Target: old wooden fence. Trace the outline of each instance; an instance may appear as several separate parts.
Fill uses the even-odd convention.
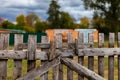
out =
[[[5,80],[9,79],[7,77],[8,70],[7,68],[8,64],[7,63],[9,59],[13,59],[14,60],[13,73],[12,80],[33,80],[37,78],[38,76],[40,79],[41,80],[50,80],[48,76],[49,74],[48,72],[52,67],[53,71],[53,76],[51,80],[79,80],[83,80],[86,78],[89,80],[105,80],[106,70],[108,73],[108,80],[120,80],[120,49],[118,48],[120,46],[120,33],[118,33],[118,47],[116,46],[114,48],[115,39],[115,35],[114,33],[110,33],[109,35],[108,48],[104,46],[104,35],[103,33],[99,33],[99,37],[98,48],[94,46],[93,38],[93,34],[89,34],[89,42],[87,43],[83,43],[83,34],[81,33],[78,34],[78,39],[74,41],[71,34],[68,34],[68,41],[63,43],[61,34],[57,34],[55,37],[55,41],[54,42],[50,42],[47,36],[43,36],[42,39],[41,43],[36,43],[36,36],[34,35],[29,35],[28,41],[27,45],[26,43],[23,43],[23,35],[21,34],[15,34],[15,38],[14,39],[15,43],[14,45],[14,49],[9,49],[9,34],[0,34],[0,80]],[[22,60],[27,60],[27,73],[24,75],[22,75]],[[65,70],[63,65],[67,66],[67,77],[66,79],[64,78],[65,76],[64,70]],[[36,68],[36,60],[40,60],[41,62],[40,66],[37,66]],[[114,63],[116,62],[113,60],[117,60],[117,72],[113,69],[115,69]],[[74,74],[73,70],[74,71],[77,73],[78,76],[79,77],[74,79]],[[105,61],[106,57],[108,60],[108,65],[106,65]],[[96,64],[98,67],[97,70],[95,69],[96,65],[95,67]],[[105,68],[105,66],[108,66],[107,71]],[[86,66],[84,65],[88,65],[88,69]],[[79,61],[76,62],[76,59],[77,60]],[[94,62],[96,61],[98,62],[96,63]],[[117,76],[117,78],[114,77]],[[87,59],[85,58],[88,57]]]

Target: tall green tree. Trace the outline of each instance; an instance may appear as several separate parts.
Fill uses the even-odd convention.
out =
[[[88,9],[94,9],[94,10],[99,16],[105,20],[105,26],[108,27],[109,32],[116,32],[120,31],[120,1],[118,0],[83,0],[84,4],[87,10]]]
[[[41,32],[45,31],[48,27],[48,23],[45,21],[37,21],[35,24],[35,28],[36,32]]]
[[[32,33],[36,32],[35,27],[36,22],[39,21],[40,21],[40,19],[37,15],[32,13],[32,14],[27,15],[25,18],[25,23],[24,30],[27,32],[34,32]]]
[[[98,29],[96,30],[100,30],[98,31],[103,33],[108,34],[108,31],[110,31],[108,27],[104,26],[107,24],[105,24],[105,20],[96,13],[94,13],[93,18],[91,21],[92,25],[92,27]]]
[[[16,19],[17,25],[24,26],[25,24],[25,16],[22,14],[16,17]]]
[[[18,29],[23,30],[25,25],[25,16],[22,14],[18,16],[17,15],[16,20],[17,23],[15,29]]]
[[[59,22],[60,20],[60,10],[59,12],[60,7],[57,3],[57,1],[55,0],[51,0],[51,2],[49,6],[48,12],[47,12],[49,16],[48,15],[48,19],[47,19],[50,24],[50,28],[53,28],[51,29],[56,28],[60,28]]]
[[[11,22],[7,20],[4,20],[1,25],[3,27],[1,28],[9,29],[13,29],[17,26]]]
[[[33,27],[35,26],[35,22],[40,20],[40,19],[37,15],[32,13],[32,14],[27,15],[25,19],[26,23],[26,26]]]
[[[79,25],[80,27],[78,28],[85,28],[83,29],[89,28],[90,21],[89,20],[87,17],[84,17],[80,19],[80,24]]]
[[[63,30],[63,28],[69,29],[74,28],[74,19],[68,14],[70,13],[65,12],[61,12],[60,15],[61,16],[60,19],[60,26]]]

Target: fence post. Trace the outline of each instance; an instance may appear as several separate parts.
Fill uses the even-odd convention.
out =
[[[118,55],[118,80],[120,80],[120,55]],[[120,47],[120,31],[118,34],[118,47]]]
[[[114,56],[109,56],[108,59],[108,80],[114,80]],[[109,33],[109,47],[114,47],[115,35],[114,33]]]
[[[6,80],[7,78],[7,59],[0,59],[0,80]],[[9,34],[1,34],[0,37],[0,50],[7,50],[9,45]]]
[[[49,38],[48,36],[42,36],[41,41],[41,43],[50,43]],[[41,80],[48,80],[48,72],[46,73],[45,74],[41,76]],[[43,60],[45,61],[41,60],[41,65],[43,65],[47,62],[49,61],[47,61]],[[44,51],[48,53],[49,49],[42,49],[40,50]]]
[[[73,49],[72,45],[71,45],[73,42],[73,37],[71,33],[68,33],[68,49]],[[68,66],[67,69],[67,80],[73,80],[73,72]],[[73,57],[70,57],[70,59],[73,59]]]
[[[27,72],[28,72],[33,69],[35,68],[35,60],[36,46],[36,36],[34,35],[29,35],[28,40],[28,66],[27,64],[28,68],[27,66]]]
[[[76,43],[76,47],[78,47],[80,45],[84,44],[83,43],[83,33],[78,32],[80,33],[78,33],[78,38]],[[84,65],[84,56],[78,56],[78,63],[82,65]],[[78,75],[78,80],[84,80],[84,76],[79,74]],[[78,49],[79,49],[80,48],[78,48]]]
[[[93,72],[94,70],[94,57],[93,56],[89,56],[88,59],[88,69],[92,70]],[[93,37],[94,37],[93,33],[89,33],[88,35],[90,35],[88,37],[90,45],[91,44],[93,44],[94,40]],[[90,78],[89,78],[89,80],[94,80]],[[94,45],[92,45],[92,46],[93,46]]]
[[[22,74],[22,60],[14,60],[14,67],[13,76],[13,80],[15,80],[21,76]],[[14,45],[14,49],[17,50],[22,50],[23,48],[22,43],[23,45],[23,35],[21,34],[15,34],[14,41],[15,41]]]
[[[98,56],[98,74],[103,77],[104,77],[104,56]],[[104,33],[99,33],[99,40],[98,47],[100,48],[104,47]]]

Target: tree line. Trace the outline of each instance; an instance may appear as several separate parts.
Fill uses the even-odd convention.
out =
[[[93,18],[94,22],[93,20],[93,26],[99,30],[101,32],[103,32],[107,34],[109,32],[114,32],[116,33],[120,31],[120,1],[118,0],[82,0],[84,3],[86,9],[90,9],[94,10],[94,14]]]
[[[38,15],[31,13],[33,14],[29,14],[26,16],[22,14],[17,16],[16,19],[16,24],[13,24],[12,22],[5,20],[5,21],[1,23],[0,27],[3,28],[26,30],[24,31],[29,32],[41,32],[46,30],[47,29],[73,29],[80,28],[84,29],[91,28],[95,28],[99,30],[99,32],[107,33],[112,32],[116,32],[120,31],[120,1],[118,0],[82,0],[84,3],[86,9],[90,9],[94,10],[94,14],[92,19],[88,19],[88,18],[84,16],[80,19],[80,23],[75,23],[75,19],[68,13],[63,11],[60,11],[60,6],[57,2],[56,0],[51,0],[48,11],[47,10],[48,17],[46,21],[43,20],[38,17]]]

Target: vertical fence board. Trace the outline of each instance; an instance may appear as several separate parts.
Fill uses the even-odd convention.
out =
[[[104,77],[104,56],[98,56],[98,74],[103,77]],[[100,48],[104,47],[104,33],[99,33],[99,37],[98,41],[99,39],[98,47]]]
[[[120,55],[118,55],[118,80],[120,80]],[[118,47],[120,47],[120,31],[118,34]]]
[[[59,80],[60,76],[59,78],[59,65],[53,68],[53,80]]]
[[[7,78],[7,59],[0,59],[0,80],[6,80]],[[0,39],[0,50],[3,50],[8,49],[9,43],[9,34],[1,34]]]
[[[63,80],[63,76],[64,78],[63,73],[63,66],[62,62],[59,66],[59,80]]]
[[[13,75],[13,80],[15,80],[21,76],[22,74],[22,60],[14,60],[14,69],[13,73],[14,77]],[[23,35],[21,34],[15,34],[15,36],[14,40],[15,38],[14,42],[15,40],[14,49],[17,50],[22,50],[23,49],[22,45],[23,41]]]
[[[62,62],[59,66],[59,80],[63,80],[63,76],[64,78],[63,73],[63,66]],[[59,35],[59,41],[58,39],[59,43],[59,48],[63,48],[61,47],[62,45],[62,35]]]
[[[28,63],[27,67],[28,65],[27,70],[28,72],[33,69],[35,68],[35,60],[36,46],[36,36],[34,35],[29,35],[28,42]]]
[[[94,57],[93,56],[89,56],[88,59],[88,69],[92,70],[93,72],[94,70]],[[93,44],[94,39],[93,38],[94,34],[93,36],[93,33],[89,33],[88,36],[89,34],[88,38],[89,36],[88,40],[89,38],[89,43],[92,44]],[[94,80],[90,78],[89,78],[89,80]]]
[[[40,80],[48,80],[48,72],[44,73],[41,77],[40,75]],[[41,65],[43,65],[47,62],[49,61],[41,61]]]
[[[60,67],[63,68],[60,66],[64,66],[61,64],[53,68],[53,80],[60,80],[60,78],[63,79],[62,75],[63,77],[62,71],[63,72],[62,70],[61,72],[59,71]],[[62,35],[60,34],[56,34],[54,37],[55,42],[54,40],[55,45],[54,48],[57,49],[61,49],[62,47]],[[62,74],[60,76],[59,72],[60,73]],[[54,56],[56,55],[55,53]]]
[[[73,80],[73,72],[68,66],[67,69],[67,80]],[[72,43],[73,43],[73,38],[72,34],[68,33],[68,46],[69,44],[68,48],[70,49],[71,48],[72,50],[72,46],[69,45]],[[73,57],[70,57],[70,59],[73,59]]]
[[[114,80],[114,56],[109,56],[108,61],[108,80]],[[109,47],[114,47],[115,35],[114,33],[109,33]]]
[[[42,36],[41,41],[41,43],[49,43],[49,39],[48,36]],[[48,80],[48,72],[46,73],[40,77],[41,79],[42,80]],[[49,61],[44,60],[46,61],[41,60],[41,65],[43,65],[47,62]],[[48,53],[49,49],[42,49],[40,50],[44,51]]]
[[[77,46],[83,44],[83,33],[80,33],[79,31],[78,35]],[[78,63],[82,65],[84,65],[84,56],[79,56],[78,59]],[[84,80],[84,76],[83,76],[79,74],[78,75],[78,80]],[[82,48],[81,47],[81,49],[82,49]]]

